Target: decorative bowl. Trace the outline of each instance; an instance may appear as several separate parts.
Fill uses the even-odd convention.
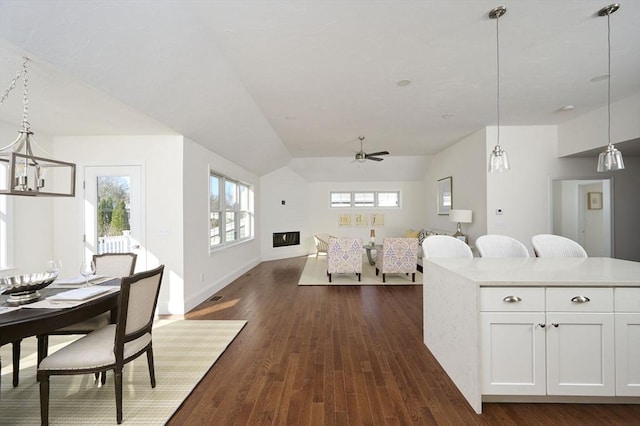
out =
[[[6,302],[11,305],[17,305],[32,302],[40,297],[38,290],[45,288],[56,279],[57,274],[50,272],[37,273],[17,275],[8,277],[0,277],[0,288],[6,287],[0,294],[9,294],[9,297]]]

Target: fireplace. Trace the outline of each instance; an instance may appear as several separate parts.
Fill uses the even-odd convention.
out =
[[[300,231],[294,231],[292,232],[287,232],[273,233],[273,247],[279,247],[296,245],[300,244]]]

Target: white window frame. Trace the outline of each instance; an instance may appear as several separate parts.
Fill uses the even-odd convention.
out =
[[[209,247],[210,253],[238,244],[254,239],[255,235],[254,198],[254,191],[253,186],[244,182],[226,176],[211,169],[209,175]],[[211,202],[212,186],[214,178],[218,180],[219,207],[215,210],[211,210]],[[211,226],[214,213],[218,213],[220,218],[218,227],[219,242],[215,243],[212,242],[215,228]],[[235,191],[231,199],[235,202],[228,204],[227,183],[233,184]],[[233,216],[233,220],[228,223],[233,223],[233,229],[226,229],[227,221],[226,219],[229,214]],[[245,229],[244,236],[240,236],[244,227],[248,227],[248,230]],[[242,202],[243,191],[246,191],[245,197],[246,199]],[[233,239],[228,239],[229,233],[233,233]],[[242,216],[246,217],[243,222]]]
[[[346,208],[360,208],[358,209],[367,208],[401,208],[401,191],[390,191],[329,191],[329,207],[333,209]],[[396,206],[380,206],[380,202],[379,199],[381,194],[396,194],[398,202]],[[357,195],[366,195],[373,194],[373,204],[368,204],[360,203],[356,201]],[[344,195],[349,194],[349,202],[338,203],[334,204],[332,200],[334,194],[339,195],[339,194]]]

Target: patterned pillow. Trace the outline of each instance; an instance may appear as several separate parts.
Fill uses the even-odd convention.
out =
[[[424,240],[427,236],[427,231],[423,229],[419,231],[418,237],[418,241],[421,246]]]

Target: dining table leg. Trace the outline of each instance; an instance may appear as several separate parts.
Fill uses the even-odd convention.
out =
[[[19,383],[19,374],[20,356],[21,348],[20,350],[21,340],[12,342],[12,353],[13,359],[12,357],[13,381],[13,387],[17,387]]]

